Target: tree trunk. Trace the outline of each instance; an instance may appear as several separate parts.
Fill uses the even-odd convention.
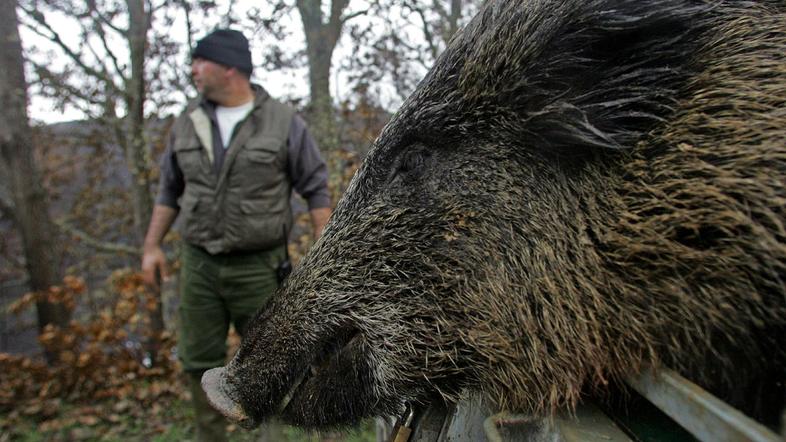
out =
[[[310,125],[320,147],[324,152],[338,147],[338,137],[330,87],[331,56],[332,48],[328,49],[323,41],[315,44],[316,48],[310,48],[308,52],[309,66],[310,95],[311,99],[308,111]]]
[[[31,135],[27,112],[27,95],[24,74],[22,50],[18,32],[18,21],[16,11],[16,2],[12,0],[0,0],[0,10],[6,11],[0,15],[0,56],[3,66],[0,71],[0,146],[13,204],[13,218],[22,238],[31,289],[36,292],[46,291],[49,287],[63,283],[60,265],[61,245],[56,241],[54,225],[48,211],[48,202],[34,160]],[[49,325],[66,326],[71,316],[65,305],[49,302],[44,299],[37,303],[39,332]],[[52,363],[51,355],[47,356]]]
[[[453,36],[458,30],[458,23],[461,17],[462,0],[451,0],[451,5],[450,10],[449,17],[447,17],[447,30],[446,34],[444,38],[446,47],[450,40]]]
[[[127,97],[126,102],[128,110],[125,129],[128,140],[126,144],[126,157],[128,166],[133,178],[132,186],[134,219],[135,228],[141,244],[146,232],[147,224],[152,214],[152,198],[150,192],[150,158],[145,135],[144,104],[146,96],[146,80],[144,75],[145,57],[145,51],[147,43],[147,32],[149,28],[149,19],[144,7],[144,0],[128,0],[129,20],[128,42],[130,51],[131,75],[127,84]]]
[[[145,61],[145,51],[147,44],[147,34],[150,24],[150,19],[143,0],[127,0],[129,15],[128,39],[130,48],[131,76],[128,82],[127,93],[128,114],[126,120],[126,131],[129,139],[124,142],[128,167],[133,179],[132,188],[135,230],[139,236],[139,243],[143,241],[148,223],[151,217],[153,204],[150,192],[151,183],[150,176],[150,156],[145,134],[144,104],[146,96]],[[164,326],[160,287],[152,293],[154,307],[149,311],[150,333],[145,344],[151,363],[155,362],[160,344],[160,338]]]
[[[323,17],[321,6],[321,0],[297,0],[297,7],[300,13],[306,38],[311,100],[309,107],[309,125],[322,151],[328,151],[338,147],[338,136],[330,90],[330,76],[332,55],[338,40],[341,34],[344,21],[342,14],[350,0],[332,0],[330,14],[326,21]]]

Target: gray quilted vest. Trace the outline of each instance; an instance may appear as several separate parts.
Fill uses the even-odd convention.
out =
[[[254,107],[246,119],[238,123],[218,175],[213,170],[214,156],[210,118],[198,102],[191,104],[176,125],[174,150],[185,180],[185,189],[180,201],[184,238],[186,242],[202,247],[212,254],[236,251],[263,250],[283,244],[284,225],[288,231],[292,223],[290,204],[291,185],[286,172],[287,162],[287,141],[294,110],[272,99],[263,89],[256,87]]]

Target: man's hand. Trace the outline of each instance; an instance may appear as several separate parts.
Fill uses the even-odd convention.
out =
[[[314,235],[315,240],[321,236],[322,232],[330,217],[332,212],[333,211],[329,208],[319,208],[311,209],[310,213]]]
[[[142,262],[143,281],[149,286],[159,290],[160,279],[169,274],[169,271],[165,255],[161,247],[154,247],[150,248],[146,248],[143,255]]]
[[[178,212],[176,209],[167,206],[156,204],[153,209],[151,220],[144,242],[142,262],[143,281],[149,286],[159,290],[160,277],[168,276],[168,268],[165,255],[160,245],[166,233],[171,226]]]

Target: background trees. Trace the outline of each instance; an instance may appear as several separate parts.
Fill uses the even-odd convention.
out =
[[[150,215],[158,173],[156,163],[172,118],[195,93],[190,81],[189,55],[195,41],[217,26],[240,28],[249,38],[256,63],[254,78],[274,96],[294,104],[304,115],[328,159],[334,204],[382,127],[481,0],[266,0],[252,3],[227,0],[0,0],[0,55],[4,61],[0,70],[0,261],[0,435],[19,426],[18,406],[37,421],[56,415],[63,400],[76,403],[94,394],[121,402],[136,401],[141,408],[178,396],[176,359],[171,353],[176,337],[165,331],[164,313],[173,314],[175,280],[166,285],[162,300],[142,287],[138,275],[138,251]],[[7,332],[28,327],[26,320],[12,320],[9,310],[23,312],[39,300],[33,332],[22,337]],[[294,229],[289,254],[298,259],[311,243],[304,229]],[[118,412],[113,408],[98,420],[85,411],[77,420],[81,430],[102,419],[115,424]],[[32,358],[5,354],[9,343]],[[42,353],[49,357],[49,366],[35,362]],[[158,339],[145,342],[150,329]],[[63,122],[62,115],[73,115],[75,121]],[[39,121],[31,124],[27,115],[35,115]],[[24,295],[29,291],[45,296]]]
[[[395,108],[410,94],[456,32],[476,11],[481,2],[477,0],[375,0],[371,5],[368,22],[364,24],[352,24],[350,31],[353,57],[349,57],[342,61],[355,90],[364,91],[379,100],[381,105],[387,108]]]
[[[157,34],[157,48],[151,52],[148,34],[152,25],[155,12],[167,4],[141,0],[127,0],[123,2],[108,0],[79,1],[57,0],[44,2],[36,0],[21,0],[19,5],[25,28],[47,43],[49,50],[43,53],[39,45],[32,45],[29,59],[34,73],[38,92],[52,99],[60,108],[71,107],[79,109],[87,119],[94,121],[113,143],[121,147],[130,176],[128,184],[133,232],[137,244],[142,240],[152,210],[150,136],[146,131],[146,118],[155,113],[149,104],[151,69],[163,64],[162,60],[151,59],[150,55],[166,54],[159,46],[167,46],[165,34]],[[157,87],[171,89],[177,85],[156,83]],[[54,56],[58,63],[53,63],[48,54]]]
[[[78,236],[82,243],[111,253],[119,251],[113,243],[127,243],[133,251],[142,242],[152,210],[153,200],[151,192],[155,179],[152,157],[160,148],[166,127],[159,119],[161,111],[178,103],[170,97],[185,89],[186,76],[181,75],[182,67],[177,65],[178,43],[171,39],[167,31],[174,22],[173,14],[178,10],[166,1],[136,0],[115,1],[111,0],[74,1],[70,0],[21,0],[19,6],[25,27],[39,43],[30,45],[30,61],[38,93],[49,98],[61,109],[69,107],[79,109],[90,123],[91,138],[76,141],[91,145],[96,154],[119,151],[125,160],[123,186],[127,192],[108,192],[104,195],[92,195],[93,205],[79,212],[76,198],[68,219],[61,219],[60,223],[70,234]],[[150,313],[151,338],[148,344],[155,360],[156,338],[165,328],[159,293],[153,293],[156,306]],[[91,177],[83,184],[109,190],[107,183],[117,179],[108,172],[110,164],[101,162],[86,172]],[[113,213],[124,222],[110,224],[117,227],[113,233],[94,227],[101,207],[116,208]],[[123,204],[117,205],[118,197]]]
[[[41,294],[37,298],[38,329],[42,332],[47,325],[65,326],[69,319],[69,311],[63,303],[49,297],[47,292],[50,287],[61,283],[62,275],[60,264],[61,252],[52,221],[49,214],[47,200],[34,159],[31,133],[27,115],[27,87],[24,75],[22,49],[17,28],[17,19],[14,0],[2,0],[0,6],[6,13],[0,15],[0,57],[3,61],[3,67],[0,71],[0,124],[0,151],[2,158],[0,165],[0,192],[3,196],[1,209],[11,216],[22,239],[25,262],[31,291]]]

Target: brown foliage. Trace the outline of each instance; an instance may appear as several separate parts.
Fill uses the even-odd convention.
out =
[[[140,363],[141,353],[133,343],[146,335],[148,311],[156,305],[153,296],[146,291],[139,274],[126,270],[113,272],[110,282],[115,298],[111,305],[85,322],[71,321],[65,329],[48,325],[38,337],[44,349],[57,355],[57,361],[51,366],[30,357],[5,354],[0,354],[0,412],[11,412],[12,417],[21,415],[47,419],[57,415],[63,400],[76,404],[111,398],[128,409],[133,402],[138,406],[152,406],[162,396],[177,394],[176,365],[170,357],[173,338],[167,332],[160,336],[162,350],[150,369]],[[62,286],[52,287],[45,292],[27,294],[12,306],[11,310],[18,313],[42,299],[65,303],[72,310],[86,290],[84,282],[80,278],[66,277]],[[79,423],[86,425],[95,425],[85,420],[98,420],[94,413],[84,412]],[[109,419],[123,410],[107,410],[103,418]],[[9,419],[4,425],[13,425],[13,419]],[[140,381],[146,387],[139,388]]]

